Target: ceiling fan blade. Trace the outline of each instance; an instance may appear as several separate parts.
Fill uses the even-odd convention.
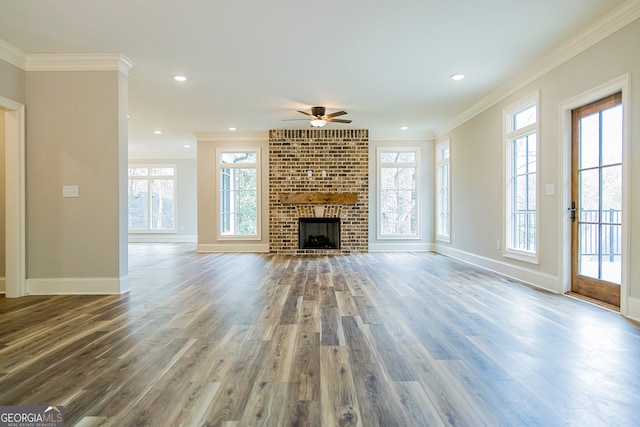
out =
[[[329,114],[325,117],[330,118],[331,118],[339,116],[345,115],[348,113],[344,111],[339,111],[337,112],[336,112]]]
[[[298,112],[308,116],[314,116],[311,113],[299,110],[297,110]]]
[[[309,119],[302,118],[300,119],[282,119],[282,121],[309,121]]]
[[[328,117],[327,122],[344,123],[350,123],[353,121],[351,120],[337,119],[333,119],[329,118]]]

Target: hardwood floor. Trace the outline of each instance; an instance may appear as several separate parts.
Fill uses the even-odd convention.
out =
[[[190,244],[131,244],[130,249],[131,293],[121,296],[61,296],[0,299],[0,405],[64,405],[66,425],[95,426],[416,426],[640,426],[640,327],[610,311],[568,297],[551,294],[508,281],[446,257],[431,253],[400,253],[305,257],[247,254],[196,254]]]

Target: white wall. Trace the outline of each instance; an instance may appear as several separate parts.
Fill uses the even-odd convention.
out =
[[[567,250],[563,235],[567,205],[565,172],[566,166],[562,156],[565,143],[562,105],[573,99],[583,97],[595,88],[629,77],[630,82],[640,77],[640,57],[637,46],[640,39],[640,20],[636,20],[505,97],[498,102],[451,130],[438,135],[438,140],[451,137],[452,188],[452,233],[457,237],[450,244],[438,243],[438,250],[556,292],[564,292],[567,288],[564,255]],[[540,91],[539,175],[540,179],[538,236],[540,257],[539,264],[532,264],[507,258],[496,248],[496,242],[503,239],[504,220],[503,199],[503,109],[536,91]],[[627,224],[628,240],[627,262],[628,274],[623,289],[621,313],[631,317],[640,318],[640,229],[630,220]],[[628,166],[640,164],[640,121],[633,119],[640,110],[640,85],[631,84],[623,97],[629,101],[625,108],[629,114],[628,132],[625,138],[625,153]],[[627,167],[627,219],[640,216],[640,198],[633,197],[634,190],[640,188],[640,169]],[[554,184],[554,195],[544,195],[545,184]]]

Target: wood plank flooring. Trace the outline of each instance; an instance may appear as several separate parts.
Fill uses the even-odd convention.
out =
[[[130,244],[130,294],[119,296],[38,296],[0,300],[0,405],[64,405],[66,425],[93,426],[530,426],[640,426],[640,331],[639,326],[608,310],[564,296],[551,294],[493,276],[473,267],[434,253],[402,253],[293,257],[251,254],[196,254],[192,244]]]

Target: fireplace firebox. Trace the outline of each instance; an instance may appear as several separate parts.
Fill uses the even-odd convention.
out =
[[[340,218],[299,218],[299,249],[340,249]]]

